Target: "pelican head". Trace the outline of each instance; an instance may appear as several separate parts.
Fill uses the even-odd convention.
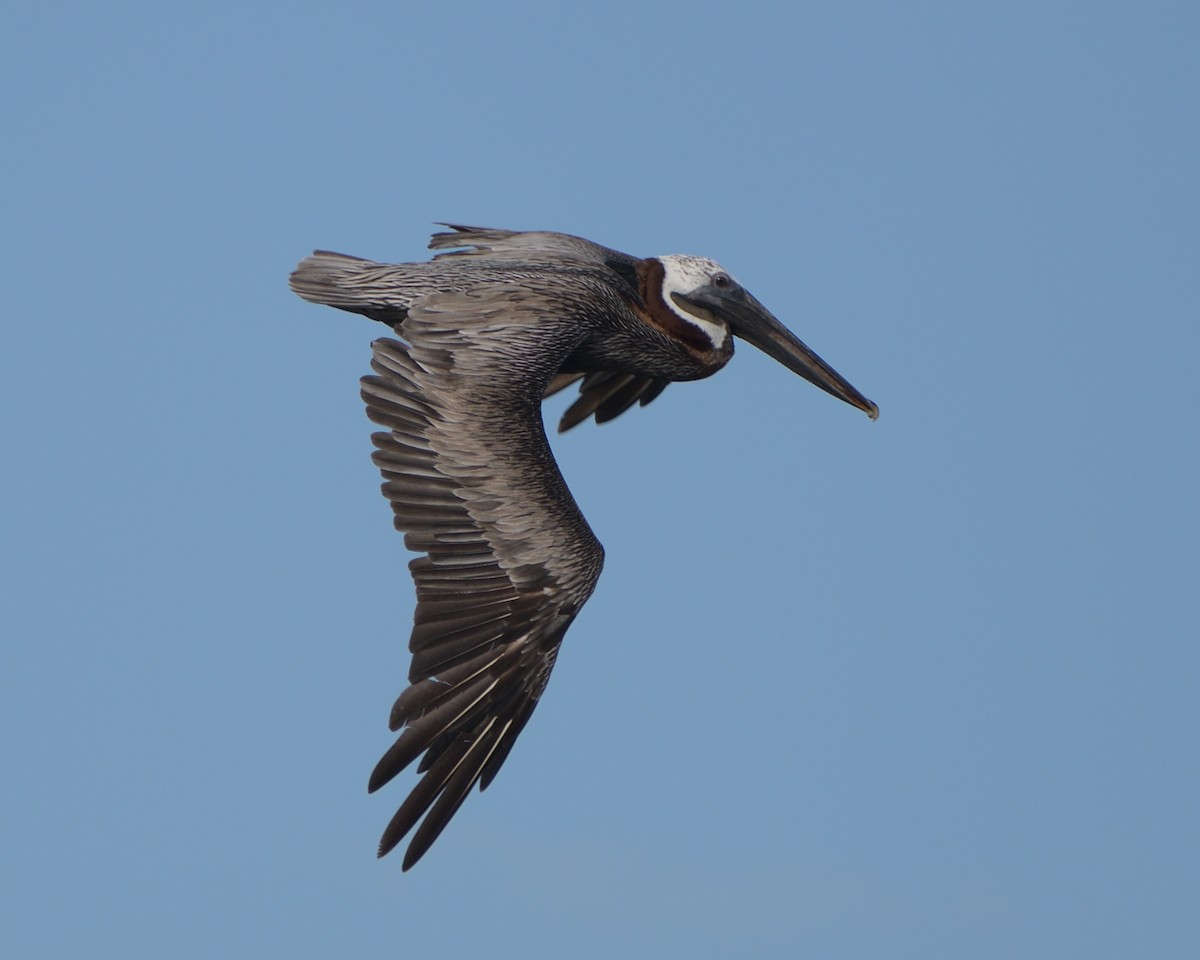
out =
[[[867,413],[873,421],[878,415],[878,407],[860,393],[781,323],[721,265],[707,258],[685,255],[668,255],[658,258],[664,267],[662,300],[678,317],[702,331],[716,349],[722,349],[730,333],[748,342],[821,389]]]

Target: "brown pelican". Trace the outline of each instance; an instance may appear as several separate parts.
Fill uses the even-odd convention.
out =
[[[299,297],[384,321],[400,338],[373,342],[373,375],[361,380],[369,418],[386,429],[374,434],[374,460],[408,548],[421,555],[409,564],[418,595],[411,640],[410,683],[391,708],[390,729],[401,734],[371,773],[369,791],[382,787],[420,755],[420,779],[383,832],[378,856],[388,853],[421,821],[405,853],[405,871],[424,855],[477,782],[484,790],[493,780],[544,691],[566,630],[589,597],[602,569],[603,551],[567,488],[548,447],[540,410],[542,399],[578,381],[580,393],[558,424],[561,432],[591,417],[601,423],[656,397],[670,381],[706,378],[730,361],[734,336],[746,340],[813,384],[876,418],[878,409],[790,332],[722,267],[707,258],[676,255],[639,259],[576,237],[552,232],[519,232],[445,224],[453,232],[434,234],[429,247],[442,252],[429,262],[392,265],[321,251],[302,261],[289,281]]]

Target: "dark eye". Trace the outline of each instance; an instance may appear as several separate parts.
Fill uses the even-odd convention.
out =
[[[717,287],[722,289],[731,287],[733,283],[732,279],[727,273],[721,272],[714,275],[711,282]]]

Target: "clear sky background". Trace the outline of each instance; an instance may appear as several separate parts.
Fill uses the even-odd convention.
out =
[[[1200,665],[1197,358],[1200,353],[1200,8],[1194,3],[392,3],[17,4],[6,14],[2,47],[4,336],[0,365],[3,471],[0,686],[3,770],[0,948],[9,957],[1090,957],[1196,957],[1200,935]],[[366,776],[389,742],[388,709],[404,682],[412,598],[405,551],[378,490],[357,384],[380,326],[294,298],[286,274],[315,246],[386,260],[420,260],[434,220],[571,231],[636,254],[697,253],[716,258],[883,411],[875,424],[747,347],[712,381],[674,386],[650,407],[554,441],[560,464],[609,558],[599,589],[571,631],[545,699],[492,789],[472,797],[426,859],[408,875],[373,847],[411,778],[368,798]]]

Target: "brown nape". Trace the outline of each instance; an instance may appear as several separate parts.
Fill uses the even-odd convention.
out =
[[[662,292],[665,270],[660,260],[648,257],[637,264],[641,296],[646,308],[631,304],[633,311],[639,318],[671,339],[682,344],[695,354],[709,356],[718,352],[704,332],[681,318],[664,301]]]

